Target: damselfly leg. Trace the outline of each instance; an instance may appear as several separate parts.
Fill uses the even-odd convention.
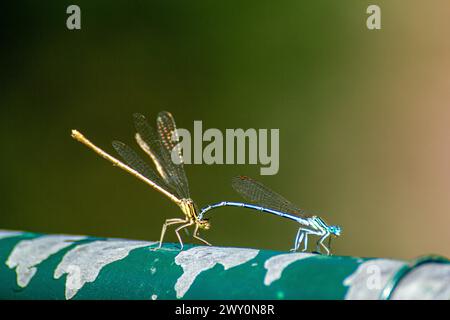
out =
[[[329,254],[330,256],[330,250],[328,248],[324,243],[325,239],[330,236],[330,233],[328,231],[326,234],[321,237],[317,243],[316,249],[319,253],[321,252],[320,247],[321,245],[324,248],[328,256]]]
[[[163,225],[161,232],[161,234],[159,244],[157,248],[154,250],[161,249],[164,237],[168,226],[178,224],[186,223],[189,220],[178,218],[173,218],[171,219],[167,219]]]
[[[293,248],[289,251],[294,252],[296,252],[299,248],[302,242],[304,242],[304,247],[302,251],[306,251],[307,249],[307,237],[306,230],[303,228],[299,228],[299,229],[296,236],[294,244],[294,248]]]
[[[198,240],[204,243],[209,246],[211,246],[211,244],[204,239],[199,236],[198,233],[199,225],[196,225],[194,230],[194,234],[193,237]]]
[[[300,244],[303,240],[304,235],[301,229],[302,228],[300,228],[297,233],[296,238],[295,236],[294,247],[289,251],[293,252],[297,251]]]
[[[179,233],[179,231],[190,226],[194,225],[194,221],[190,221],[185,224],[177,228],[175,231],[176,234],[180,243],[180,250],[182,250],[184,246],[182,239]]]

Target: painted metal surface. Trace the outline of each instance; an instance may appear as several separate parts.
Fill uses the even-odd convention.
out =
[[[406,262],[397,260],[331,256],[324,256],[308,253],[292,253],[243,248],[229,248],[186,245],[182,252],[173,244],[165,244],[163,249],[154,251],[157,242],[151,242],[62,235],[46,235],[24,232],[0,230],[0,299],[143,299],[147,300],[170,299],[377,299],[388,281]],[[450,299],[450,266],[446,264],[427,264],[411,272],[400,282],[392,296],[393,299]]]

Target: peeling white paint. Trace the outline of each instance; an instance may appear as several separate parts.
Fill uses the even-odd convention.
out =
[[[83,236],[55,235],[48,235],[28,240],[22,240],[16,245],[5,263],[11,269],[15,268],[17,276],[17,284],[21,287],[26,287],[29,283],[37,271],[36,266],[48,258],[52,255],[69,246],[75,241],[77,241],[87,238]]]
[[[348,300],[374,300],[378,299],[383,289],[386,285],[388,281],[399,269],[405,265],[404,262],[386,259],[372,259],[360,264],[356,271],[345,279],[343,283],[344,285],[349,287],[345,297]]]
[[[425,300],[450,300],[450,265],[440,263],[429,263],[418,267],[410,272],[402,279],[393,293],[391,299],[398,300],[412,300],[416,299]]]
[[[183,273],[177,281],[175,285],[175,289],[177,298],[182,298],[189,289],[199,274],[204,271],[211,269],[217,264],[223,265],[224,269],[227,270],[250,261],[258,255],[259,250],[253,249],[232,248],[210,247],[196,247],[180,252],[175,259],[175,263],[179,265],[183,268]]]
[[[18,236],[22,234],[24,234],[24,232],[20,231],[14,231],[4,230],[0,230],[0,239],[4,239],[6,238]]]
[[[264,266],[267,271],[266,275],[264,279],[264,283],[267,287],[273,282],[281,278],[282,273],[287,266],[299,260],[300,260],[316,256],[316,254],[308,253],[288,253],[286,254],[282,254],[273,256],[265,261]]]
[[[150,242],[109,239],[110,240],[99,240],[77,246],[65,254],[62,260],[55,270],[54,275],[55,279],[59,279],[62,275],[67,274],[65,289],[65,295],[66,299],[72,299],[77,293],[86,283],[95,281],[102,268],[111,263],[125,258],[134,249],[142,247],[151,246],[157,242]]]

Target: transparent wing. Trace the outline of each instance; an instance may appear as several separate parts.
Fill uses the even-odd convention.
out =
[[[248,201],[252,202],[261,206],[283,212],[292,213],[290,214],[305,216],[305,212],[297,207],[280,195],[262,184],[248,177],[244,176],[240,176],[232,179],[232,187],[244,198]]]
[[[174,118],[168,111],[163,111],[158,114],[157,121],[157,128],[161,144],[161,155],[165,165],[166,165],[166,170],[173,185],[183,198],[189,198],[190,196],[188,182],[184,168],[184,162],[179,144],[179,139]]]
[[[119,154],[130,167],[157,184],[168,192],[173,193],[173,191],[171,187],[167,185],[149,165],[141,159],[137,153],[133,149],[129,147],[125,144],[119,141],[113,141],[112,144],[117,153]]]
[[[139,145],[150,157],[154,163],[158,172],[163,179],[169,184],[170,183],[167,171],[165,167],[164,168],[163,157],[161,151],[162,146],[157,133],[148,123],[145,117],[142,114],[136,113],[132,115],[133,117],[135,128],[137,132],[136,135],[136,140]]]
[[[135,127],[137,132],[136,137],[136,141],[140,146],[151,158],[155,164],[157,171],[167,184],[173,189],[180,198],[189,198],[189,189],[186,175],[184,170],[182,157],[178,145],[178,137],[176,134],[176,127],[173,117],[167,112],[162,112],[158,115],[157,122],[158,131],[156,132],[148,123],[145,117],[141,114],[134,114],[133,116]],[[172,150],[174,150],[175,161],[180,165],[175,164],[172,159]],[[171,138],[173,136],[176,138],[173,142]]]

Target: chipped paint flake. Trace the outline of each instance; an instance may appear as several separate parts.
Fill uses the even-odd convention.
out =
[[[383,289],[386,285],[388,281],[399,269],[405,265],[404,262],[385,259],[373,259],[360,264],[356,271],[345,279],[343,283],[344,285],[349,287],[345,297],[348,300],[374,300],[378,299]]]
[[[264,279],[264,283],[267,287],[273,282],[281,278],[282,273],[287,266],[297,261],[315,256],[315,254],[309,253],[288,253],[286,254],[282,254],[274,256],[270,258],[265,261],[264,266],[267,271],[266,275]]]
[[[69,246],[75,241],[77,241],[87,238],[83,236],[55,235],[48,235],[29,240],[21,240],[14,248],[7,260],[6,265],[11,269],[15,268],[17,276],[17,284],[21,287],[26,287],[29,283],[37,271],[37,266],[52,255]]]
[[[253,249],[232,248],[210,247],[196,247],[180,252],[175,259],[175,263],[179,265],[183,268],[183,274],[178,279],[175,285],[175,289],[177,298],[182,298],[189,289],[199,274],[204,271],[211,269],[217,264],[223,265],[224,269],[227,270],[250,261],[258,255],[259,250]]]
[[[393,293],[391,299],[398,300],[418,300],[416,299],[425,300],[450,300],[450,265],[435,263],[429,263],[418,267],[410,272],[402,279]]]
[[[109,239],[110,240],[100,240],[76,246],[75,248],[66,253],[62,260],[54,272],[54,278],[59,279],[62,275],[67,274],[65,289],[65,295],[66,299],[72,299],[77,293],[86,283],[95,281],[103,267],[114,262],[125,258],[133,250],[142,247],[151,246],[157,242],[150,242]]]
[[[3,239],[13,237],[19,236],[20,235],[25,233],[21,231],[14,231],[4,230],[0,230],[0,239]]]

